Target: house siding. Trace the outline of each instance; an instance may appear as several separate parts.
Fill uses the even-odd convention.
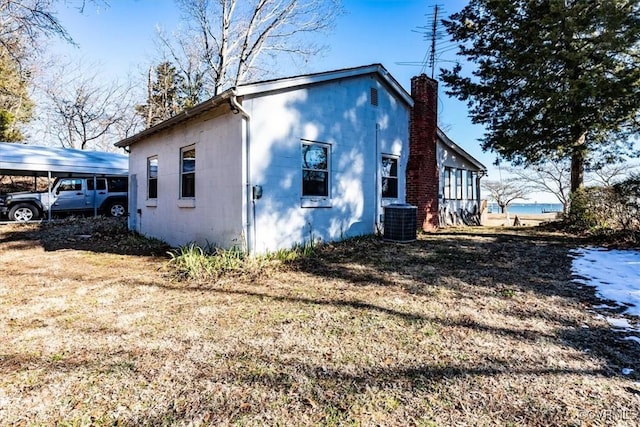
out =
[[[221,110],[214,110],[142,140],[131,146],[130,165],[130,175],[137,175],[136,206],[131,206],[131,215],[135,215],[135,227],[141,234],[162,239],[174,247],[194,242],[203,246],[208,244],[226,247],[241,246],[243,237],[242,209],[241,118],[230,113],[226,106]],[[195,179],[195,198],[191,200],[180,200],[180,149],[195,144],[196,154]],[[158,156],[158,196],[156,200],[147,200],[147,157]]]
[[[375,232],[385,204],[393,202],[404,202],[406,164],[408,152],[408,125],[409,107],[399,99],[375,76],[366,75],[313,85],[245,97],[241,103],[251,116],[250,124],[249,171],[251,185],[260,185],[263,190],[263,198],[254,201],[255,222],[252,238],[256,252],[263,252],[310,241],[328,241]],[[331,148],[330,169],[330,200],[302,198],[301,144],[303,140],[329,144]],[[398,199],[381,199],[381,154],[398,156]],[[371,104],[371,87],[378,90],[378,106]]]
[[[478,178],[473,183],[477,197],[475,198],[469,198],[467,192],[467,187],[466,174],[472,172],[480,173],[482,170],[470,162],[466,157],[461,155],[443,142],[438,141],[437,146],[437,153],[440,188],[440,193],[442,201],[440,205],[440,221],[441,225],[456,225],[462,223],[461,215],[461,211],[465,210],[470,213],[479,212],[480,208],[479,204],[480,186]],[[463,190],[463,198],[454,197],[446,198],[444,186],[445,180],[444,174],[447,168],[454,170],[462,170]]]

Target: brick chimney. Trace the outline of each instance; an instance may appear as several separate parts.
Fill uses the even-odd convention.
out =
[[[426,231],[434,231],[438,226],[438,211],[439,173],[437,167],[436,149],[437,131],[437,105],[438,83],[424,74],[411,79],[411,95],[414,101],[414,106],[411,112],[410,121],[409,159],[407,167],[406,180],[407,184],[406,197],[407,202],[417,207],[416,225]]]

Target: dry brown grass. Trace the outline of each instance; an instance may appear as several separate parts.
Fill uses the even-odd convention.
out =
[[[71,222],[39,231],[34,225],[0,227],[0,424],[5,425],[399,425],[637,425],[640,414],[640,345],[623,340],[590,310],[594,292],[571,283],[567,237],[524,228],[464,228],[421,236],[417,242],[406,245],[383,243],[371,237],[323,247],[315,258],[269,268],[256,275],[224,278],[212,283],[179,282],[167,268],[167,257],[143,256],[144,250],[159,252],[157,242],[144,245],[125,233],[119,238],[136,246],[132,251],[103,233],[94,234],[87,220],[79,227]],[[619,374],[622,367],[636,369],[629,377]]]

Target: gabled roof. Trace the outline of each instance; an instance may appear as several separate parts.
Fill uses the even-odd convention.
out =
[[[259,82],[243,84],[225,91],[220,94],[150,128],[144,130],[128,138],[119,141],[115,145],[119,147],[127,147],[148,136],[181,123],[195,116],[229,103],[229,98],[263,94],[278,90],[289,89],[327,82],[368,75],[376,75],[402,100],[411,108],[413,104],[413,99],[380,63],[365,66],[297,76],[270,80]]]
[[[461,147],[454,142],[439,128],[437,128],[437,136],[439,140],[443,143],[448,146],[462,157],[475,166],[480,170],[487,172],[487,168],[481,163],[468,153]]]
[[[316,84],[325,82],[338,80],[365,75],[378,75],[389,88],[409,106],[413,106],[414,101],[411,97],[381,64],[371,64],[371,65],[303,75],[292,77],[276,79],[240,85],[236,88],[236,94],[239,96],[251,95],[285,89]]]
[[[47,176],[50,171],[52,176],[81,175],[128,175],[128,156],[122,154],[72,149],[68,149],[0,142],[0,174],[11,175],[40,176]]]

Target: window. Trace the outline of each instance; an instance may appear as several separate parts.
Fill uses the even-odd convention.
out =
[[[128,192],[128,177],[112,177],[107,179],[107,184],[109,192]]]
[[[471,200],[475,200],[477,197],[475,189],[476,173],[476,172],[467,171],[467,199]]]
[[[462,173],[462,169],[458,169],[454,172],[456,172],[456,199],[460,200],[463,199],[463,188]]]
[[[80,179],[62,179],[58,187],[58,192],[65,191],[82,191],[82,180]]]
[[[105,190],[106,190],[106,181],[103,179],[96,179],[96,186],[98,191]],[[88,178],[87,181],[87,188],[90,192],[94,190],[94,179],[92,178]]]
[[[451,199],[452,197],[452,176],[453,172],[452,168],[448,167],[445,167],[444,173],[443,194],[444,199]]]
[[[183,198],[195,198],[195,168],[196,156],[195,145],[190,147],[181,148],[181,174],[180,197]]]
[[[398,158],[384,155],[382,157],[382,198],[398,198]]]
[[[148,158],[147,167],[148,186],[147,187],[148,191],[147,198],[150,199],[156,199],[158,187],[157,188],[158,174],[158,160],[157,156]]]
[[[329,197],[329,169],[330,145],[319,143],[303,142],[302,147],[302,196],[310,196]]]

